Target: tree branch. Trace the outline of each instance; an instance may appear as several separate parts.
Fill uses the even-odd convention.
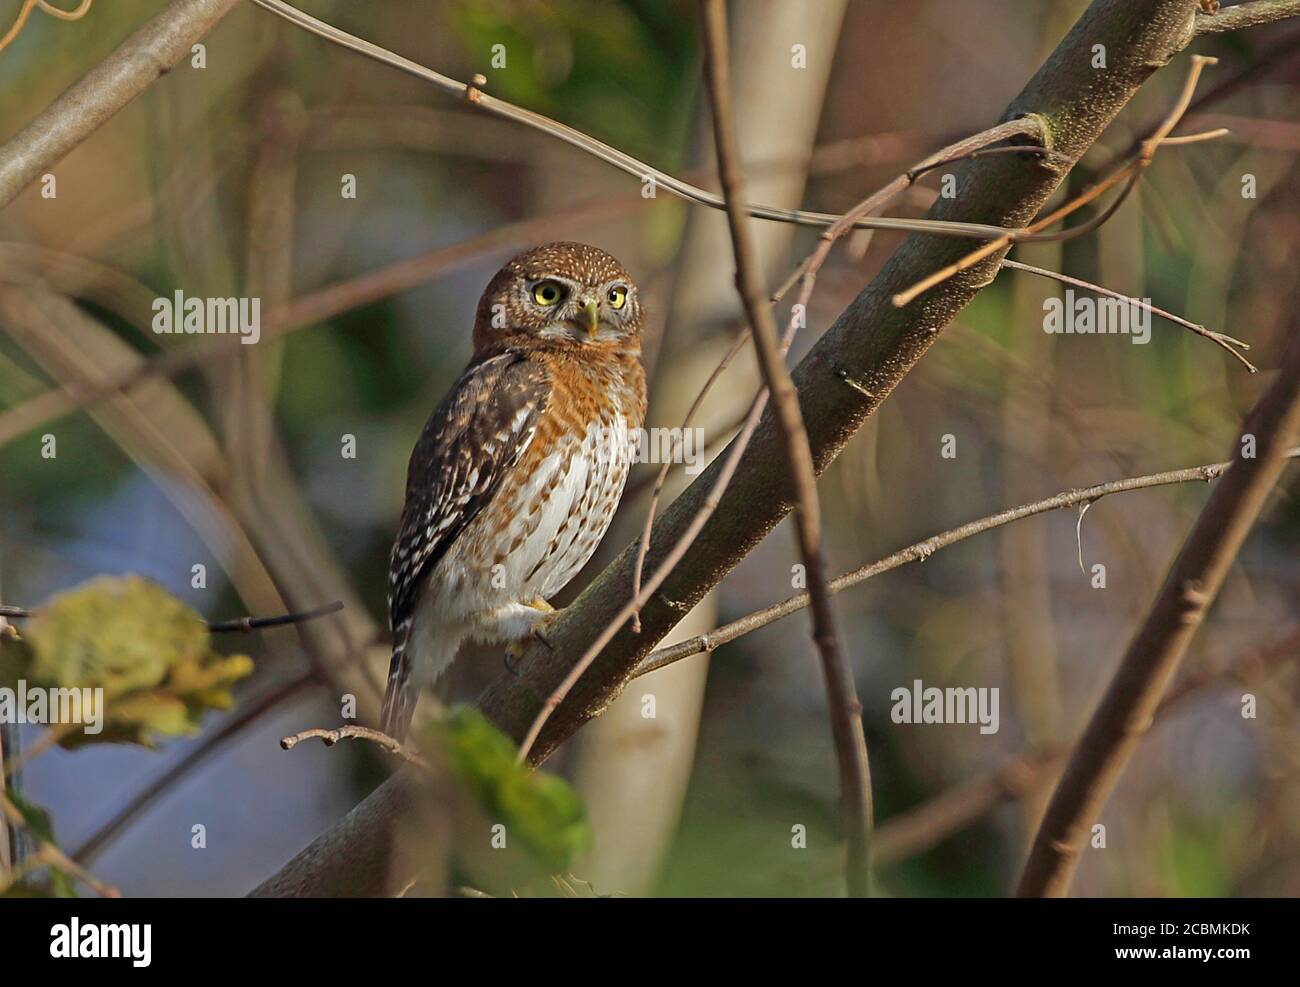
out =
[[[963,540],[1024,518],[1073,506],[1090,505],[1108,495],[1186,482],[1210,482],[1223,475],[1233,463],[1223,462],[1107,482],[1064,492],[969,522],[915,543],[874,562],[833,579],[829,584],[830,591],[836,593],[913,562],[924,561],[936,552]],[[655,651],[634,671],[633,677],[638,677],[697,654],[706,653],[800,610],[809,604],[809,594],[802,593],[739,618],[712,631]],[[1300,449],[1292,449],[1287,455],[1293,458],[1300,456]]]
[[[1212,13],[1199,12],[1196,19],[1196,32],[1198,36],[1216,34],[1271,23],[1300,15],[1300,0],[1254,0],[1254,1],[1221,8]]]
[[[153,17],[0,148],[0,209],[9,204],[18,194],[176,64],[235,4],[238,0],[175,0]]]
[[[1300,325],[1296,323],[1279,374],[1248,416],[1236,448],[1240,457],[1212,493],[1173,564],[1144,623],[1131,642],[1119,668],[1077,745],[1038,830],[1016,892],[1018,896],[1063,896],[1068,889],[1088,827],[1105,804],[1130,755],[1151,722],[1162,695],[1219,590],[1239,550],[1285,466],[1290,442],[1300,430]],[[1248,439],[1254,458],[1242,455]]]
[[[365,740],[374,743],[387,752],[400,756],[404,761],[422,767],[427,767],[427,762],[419,753],[402,745],[400,741],[380,731],[357,725],[345,724],[335,728],[311,728],[283,738],[280,743],[283,750],[290,750],[306,739],[320,739],[325,746],[332,746],[342,740],[349,739]]]

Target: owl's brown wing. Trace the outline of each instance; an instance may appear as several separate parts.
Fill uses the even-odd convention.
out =
[[[471,365],[431,415],[412,453],[408,469],[406,499],[399,530],[390,558],[389,601],[393,648],[382,713],[383,730],[401,740],[409,724],[419,692],[408,647],[412,621],[420,590],[439,560],[487,504],[532,441],[550,394],[550,382],[543,368],[520,353],[509,351]]]
[[[405,505],[390,561],[390,615],[394,632],[410,618],[423,581],[459,535],[491,499],[507,472],[516,464],[531,441],[550,394],[550,383],[543,367],[516,352],[510,351],[470,366],[431,415],[410,457]]]

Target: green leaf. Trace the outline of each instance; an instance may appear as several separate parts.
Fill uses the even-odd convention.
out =
[[[517,746],[475,709],[464,707],[454,710],[445,721],[431,725],[432,738],[444,747],[452,766],[494,821],[505,824],[509,836],[549,873],[568,871],[573,859],[590,846],[591,836],[580,798],[568,783],[556,776],[538,772],[516,762]]]

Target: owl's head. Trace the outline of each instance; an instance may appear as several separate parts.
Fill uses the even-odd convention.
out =
[[[514,257],[491,280],[479,301],[474,330],[475,353],[504,346],[607,350],[637,343],[643,317],[636,286],[622,265],[608,253],[588,245],[571,242],[554,242],[535,247]]]

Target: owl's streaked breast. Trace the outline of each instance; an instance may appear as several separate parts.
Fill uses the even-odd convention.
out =
[[[595,552],[615,513],[631,465],[630,431],[640,427],[645,408],[617,374],[602,375],[589,383],[603,393],[588,394],[557,387],[524,455],[483,513],[469,526],[434,572],[427,591],[444,619],[470,621],[510,602],[554,596],[579,572]]]

